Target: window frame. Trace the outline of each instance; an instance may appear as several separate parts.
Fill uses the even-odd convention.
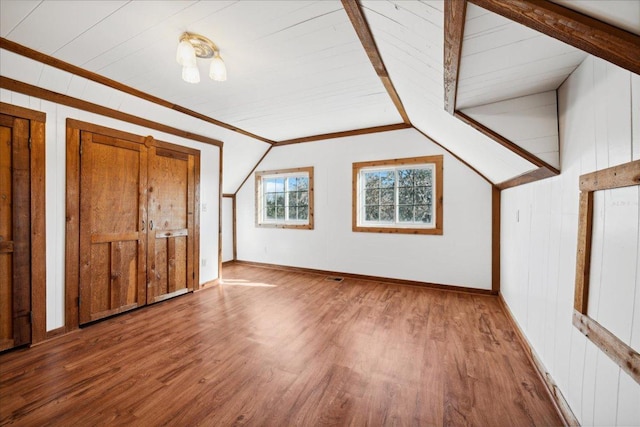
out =
[[[305,167],[285,169],[261,171],[255,172],[255,191],[256,195],[255,202],[255,221],[256,227],[273,228],[302,229],[310,230],[314,229],[314,191],[313,184],[314,168],[312,167]],[[263,179],[274,177],[281,177],[285,178],[295,176],[306,175],[309,181],[308,184],[308,215],[307,222],[282,220],[264,221],[263,214],[264,210],[263,203]],[[285,213],[287,206],[285,203]]]
[[[357,232],[392,233],[411,234],[443,235],[443,155],[428,156],[360,162],[352,163],[352,231]],[[433,226],[416,226],[416,224],[401,225],[396,222],[387,226],[382,224],[368,225],[361,222],[361,213],[364,206],[364,201],[359,199],[361,194],[360,187],[360,175],[362,170],[377,169],[391,169],[396,170],[406,166],[428,165],[432,163],[435,173],[435,189],[434,202],[435,220]]]

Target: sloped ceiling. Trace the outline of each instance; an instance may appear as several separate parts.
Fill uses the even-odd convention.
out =
[[[6,77],[93,102],[102,102],[156,121],[165,120],[185,129],[224,141],[224,193],[234,193],[258,160],[274,142],[329,133],[402,123],[402,118],[377,75],[340,1],[264,1],[59,1],[0,0],[0,37],[111,79],[197,113],[228,124],[226,128],[137,100],[129,95],[101,97],[101,85],[42,64],[4,49],[0,50],[0,73]],[[443,84],[444,4],[443,0],[409,1],[363,0],[360,4],[390,77],[413,125],[464,160],[493,183],[498,183],[535,169],[534,165],[444,111],[443,106]],[[175,50],[180,34],[187,30],[205,35],[216,42],[227,65],[229,78],[223,83],[208,80],[205,61],[199,63],[203,81],[194,86],[180,80],[180,67],[175,61]],[[637,2],[618,2],[623,10],[612,14],[602,5],[614,2],[588,2],[575,5],[586,14],[592,9],[621,26],[635,26],[638,20],[629,17],[637,8]],[[485,21],[486,25],[505,25],[502,19]],[[226,129],[239,128],[243,134]]]

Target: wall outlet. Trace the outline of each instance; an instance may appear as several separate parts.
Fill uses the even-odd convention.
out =
[[[201,265],[202,267],[206,267],[207,263],[207,259],[203,258],[202,260],[201,258]]]
[[[206,203],[202,203],[202,212],[207,212],[207,205]]]

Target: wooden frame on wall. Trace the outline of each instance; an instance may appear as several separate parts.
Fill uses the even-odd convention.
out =
[[[596,191],[640,185],[640,160],[631,162],[580,176],[580,198],[578,240],[577,249],[573,325],[606,354],[640,385],[640,354],[588,315],[588,301],[591,260],[593,209],[594,192]]]

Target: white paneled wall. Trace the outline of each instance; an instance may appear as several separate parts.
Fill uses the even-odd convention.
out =
[[[640,77],[594,57],[588,57],[559,89],[558,98],[560,116],[561,176],[502,191],[502,293],[518,322],[545,366],[555,380],[582,425],[640,425],[640,386],[572,325],[573,300],[578,223],[579,175],[639,159]],[[638,187],[627,190],[600,194],[596,204],[594,262],[591,276],[595,281],[590,293],[590,311],[637,350],[640,346],[640,304],[638,282],[640,263],[638,259]],[[616,235],[626,237],[611,240]]]
[[[218,237],[219,175],[220,149],[218,147],[200,143],[83,111],[2,89],[0,95],[1,102],[45,112],[47,116],[46,127],[46,261],[46,290],[47,330],[52,330],[64,325],[64,297],[65,283],[64,279],[65,259],[65,172],[66,118],[72,118],[140,135],[151,135],[161,140],[201,150],[200,202],[207,205],[207,210],[200,213],[200,256],[211,261],[200,268],[200,279],[201,283],[216,279],[218,275]]]
[[[274,148],[256,170],[269,170],[313,166],[315,199],[314,230],[259,228],[255,226],[255,183],[252,176],[236,195],[238,259],[292,266],[478,288],[491,289],[491,186],[472,170],[412,129],[329,140]],[[443,236],[352,232],[352,162],[444,154],[444,232]]]
[[[555,90],[478,106],[462,110],[462,112],[518,145],[554,167],[559,168],[559,147],[556,90]]]

